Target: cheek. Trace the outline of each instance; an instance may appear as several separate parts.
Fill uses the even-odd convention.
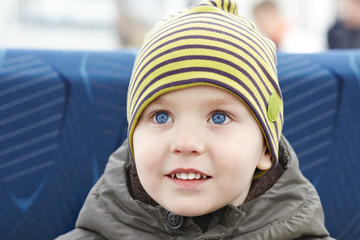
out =
[[[140,127],[140,129],[135,129],[133,136],[133,141],[134,157],[134,161],[136,165],[138,170],[139,170],[139,167],[143,167],[146,162],[147,162],[146,159],[147,151],[151,151],[152,148],[149,147],[147,142],[146,133],[143,132]]]
[[[260,144],[256,144],[251,141],[244,141],[237,139],[238,144],[219,144],[222,151],[217,153],[217,156],[214,156],[213,159],[222,159],[218,163],[218,169],[223,169],[223,171],[230,174],[234,178],[240,178],[246,181],[248,180],[251,181],[257,165],[261,155],[261,149]]]
[[[222,173],[219,177],[220,181],[217,189],[221,189],[223,196],[230,204],[230,202],[236,205],[241,205],[244,201],[247,195],[251,185],[253,178],[254,172],[256,167],[250,161],[250,163],[244,159],[237,158],[230,161],[226,164],[223,163],[219,168],[223,167],[222,168]]]
[[[229,178],[234,180],[236,179],[247,182],[252,180],[254,172],[255,172],[256,166],[255,162],[250,159],[247,158],[242,156],[238,156],[237,158],[230,160],[229,158],[225,159],[224,158],[224,163],[222,163],[220,168],[224,170],[223,171],[228,177]],[[226,165],[225,163],[226,160]]]
[[[133,138],[134,150],[134,160],[139,178],[141,183],[148,193],[149,187],[153,185],[153,175],[149,173],[153,173],[156,171],[155,166],[157,166],[157,163],[153,161],[156,160],[156,156],[154,156],[154,152],[152,146],[148,146],[147,140],[143,136],[140,131],[136,132],[135,130]]]
[[[135,130],[133,137],[134,151],[134,161],[139,174],[143,172],[146,173],[154,171],[155,166],[160,166],[160,162],[161,158],[160,155],[162,151],[160,149],[162,145],[159,141],[155,141],[156,137],[150,137],[152,136],[149,132],[144,130],[140,128]]]

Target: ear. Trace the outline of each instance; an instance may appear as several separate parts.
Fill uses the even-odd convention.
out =
[[[271,168],[272,164],[271,155],[267,148],[266,144],[265,147],[263,151],[259,161],[257,165],[257,169],[262,170],[267,170]]]

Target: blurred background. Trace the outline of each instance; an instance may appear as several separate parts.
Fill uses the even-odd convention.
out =
[[[0,48],[20,48],[80,50],[115,50],[121,48],[138,48],[141,44],[146,33],[154,23],[168,15],[201,2],[201,0],[0,0]],[[262,32],[275,41],[280,51],[289,52],[317,52],[326,50],[330,47],[341,48],[360,47],[355,44],[340,43],[336,36],[344,36],[344,28],[350,26],[350,36],[348,41],[355,38],[360,45],[360,0],[275,0],[271,2],[265,2],[258,0],[238,0],[239,8],[239,14],[257,23]],[[342,24],[348,13],[354,12],[350,18],[356,24]],[[330,28],[335,27],[332,34],[334,44],[329,44],[328,37]],[[347,2],[354,2],[359,7],[347,7]]]

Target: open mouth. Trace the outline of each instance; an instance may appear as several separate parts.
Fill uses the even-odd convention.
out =
[[[212,178],[212,177],[202,172],[195,169],[186,169],[178,168],[167,174],[168,177],[175,180],[204,180]]]
[[[182,172],[184,173],[177,173],[169,175],[171,178],[185,180],[204,180],[208,178],[210,178],[211,177],[203,174],[197,173],[186,173]]]
[[[202,172],[195,169],[188,169],[178,168],[167,174],[166,177],[172,181],[177,187],[179,189],[185,190],[189,190],[200,189],[200,187],[211,179],[212,179],[212,176],[210,176]]]

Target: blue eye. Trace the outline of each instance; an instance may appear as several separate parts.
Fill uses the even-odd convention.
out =
[[[170,120],[171,122],[171,118],[168,113],[164,112],[159,112],[161,113],[156,113],[156,115],[154,117],[155,122],[160,124],[164,124],[169,122]]]
[[[228,116],[227,117],[224,113],[218,112],[214,113],[211,117],[211,121],[215,124],[220,124],[227,123],[229,121]]]

